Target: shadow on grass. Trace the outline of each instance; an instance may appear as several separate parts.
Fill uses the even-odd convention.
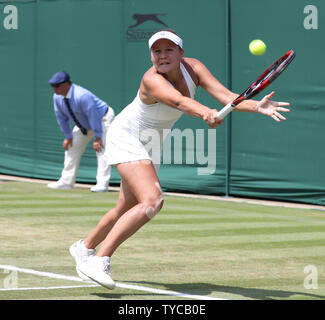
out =
[[[211,295],[216,298],[223,298],[223,293],[232,294],[238,296],[233,299],[246,299],[269,300],[285,299],[294,296],[301,296],[296,299],[325,299],[325,295],[319,295],[311,293],[291,291],[248,288],[229,286],[213,285],[206,283],[165,284],[154,282],[142,282],[136,281],[134,282],[128,282],[128,284],[132,284],[147,285],[151,287],[158,288],[164,287],[163,290],[178,291],[176,292],[194,295],[200,295],[204,296]],[[155,294],[151,293],[145,294],[141,293],[125,294],[114,294],[114,290],[108,293],[92,293],[95,295],[112,299],[117,299],[123,296],[134,295],[162,296],[166,298],[170,295]]]

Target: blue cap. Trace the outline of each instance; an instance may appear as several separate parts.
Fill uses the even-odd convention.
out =
[[[70,81],[70,77],[69,74],[64,71],[59,71],[52,76],[48,82],[48,83],[52,85],[53,84],[59,84],[65,82]]]

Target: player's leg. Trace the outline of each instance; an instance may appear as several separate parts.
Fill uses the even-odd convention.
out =
[[[134,196],[129,190],[126,184],[121,180],[119,197],[116,206],[107,212],[102,218],[97,225],[89,235],[83,240],[79,240],[70,246],[69,250],[76,263],[76,270],[79,276],[84,280],[91,280],[86,274],[81,272],[79,269],[80,264],[86,262],[90,259],[94,257],[96,253],[95,248],[105,239],[107,235],[121,215],[137,204],[137,200]],[[114,283],[109,274],[103,276],[108,282],[108,287],[112,289],[114,287]],[[103,265],[100,261],[98,265]],[[99,269],[99,273],[101,272]]]
[[[89,249],[93,249],[97,247],[106,237],[116,222],[124,213],[137,204],[137,200],[127,185],[123,180],[121,180],[119,196],[116,206],[110,210],[105,214],[91,233],[84,240],[85,246]]]
[[[137,203],[121,216],[107,235],[100,249],[97,254],[99,256],[111,256],[121,243],[122,243],[136,232],[140,228],[157,214],[163,206],[163,195],[157,175],[151,162],[145,161],[137,161],[115,165],[117,170],[123,179],[125,191],[127,194],[131,194],[137,199]]]
[[[104,240],[111,229],[121,215],[137,204],[137,199],[133,195],[128,189],[123,180],[121,180],[119,197],[116,206],[108,211],[102,218],[97,225],[88,236],[84,239],[79,240],[73,244],[70,248],[70,253],[75,258],[76,264],[87,261],[90,257],[95,255],[95,248]]]
[[[123,182],[123,194],[134,199],[136,204],[124,213],[121,214],[108,233],[102,244],[100,249],[97,254],[86,262],[77,265],[77,270],[85,276],[105,287],[111,289],[115,288],[115,282],[112,280],[110,270],[110,260],[113,253],[119,246],[122,243],[132,235],[142,226],[155,216],[161,208],[163,204],[163,196],[159,181],[152,163],[148,164],[141,161],[136,163],[126,163],[117,165],[116,167],[122,178]],[[100,235],[103,235],[108,229]]]

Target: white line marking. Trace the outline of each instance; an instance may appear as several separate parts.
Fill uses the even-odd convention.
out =
[[[207,296],[195,295],[184,293],[174,291],[164,290],[146,287],[142,286],[117,283],[116,286],[122,288],[131,289],[136,290],[149,292],[157,294],[164,295],[178,296],[178,297],[194,299],[199,300],[225,300],[227,299],[218,298]]]
[[[80,277],[68,276],[47,272],[43,272],[30,269],[23,268],[19,268],[14,266],[6,265],[0,265],[0,269],[15,271],[24,273],[29,274],[57,279],[67,280],[86,283],[89,283],[89,285],[75,286],[46,287],[22,288],[6,288],[0,289],[0,291],[29,290],[41,290],[60,289],[84,287],[96,287],[100,286],[91,282],[83,281]],[[133,290],[149,292],[162,295],[168,295],[186,298],[201,300],[227,300],[225,299],[211,297],[207,296],[195,295],[173,291],[157,289],[153,288],[135,285],[120,283],[116,283],[116,287]]]
[[[34,287],[16,288],[0,288],[0,291],[20,291],[39,290],[44,290],[63,289],[77,288],[96,287],[100,287],[100,285],[94,284],[92,285],[85,285],[67,286],[61,286],[43,287]]]
[[[81,282],[85,282],[87,281],[83,281],[81,278],[72,276],[68,276],[57,274],[47,272],[43,272],[30,269],[20,268],[14,266],[4,265],[0,265],[0,268],[3,269],[7,270],[16,271],[24,273],[29,274],[51,278],[58,279],[74,281]]]

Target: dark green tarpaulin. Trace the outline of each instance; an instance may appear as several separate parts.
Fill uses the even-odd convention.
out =
[[[325,86],[323,77],[325,44],[321,18],[325,8],[324,1],[315,0],[311,6],[304,0],[273,1],[259,0],[178,0],[174,1],[124,0],[49,0],[27,1],[0,1],[0,68],[1,74],[0,97],[1,108],[0,125],[0,173],[55,180],[59,177],[63,164],[62,135],[53,114],[52,91],[46,82],[54,72],[63,69],[70,73],[73,81],[87,88],[106,101],[118,112],[135,97],[143,72],[151,65],[146,39],[154,32],[166,26],[176,30],[184,40],[185,55],[200,59],[222,83],[240,93],[276,58],[291,48],[298,54],[294,62],[266,93],[274,89],[277,101],[290,101],[293,108],[286,123],[275,123],[272,119],[253,114],[233,113],[228,121],[211,133],[204,121],[184,115],[174,126],[183,134],[181,146],[174,141],[170,152],[171,162],[161,166],[160,179],[165,190],[209,194],[253,197],[319,204],[325,205],[325,152],[324,148]],[[96,168],[95,154],[90,145],[83,156],[77,178],[78,182],[95,182]],[[249,41],[258,38],[263,39],[268,46],[264,56],[254,57],[248,50]],[[196,98],[202,103],[212,107],[221,107],[199,87]],[[120,178],[114,169],[111,183],[118,184]],[[192,137],[186,135],[187,129],[191,129]],[[173,159],[176,153],[182,160]]]

